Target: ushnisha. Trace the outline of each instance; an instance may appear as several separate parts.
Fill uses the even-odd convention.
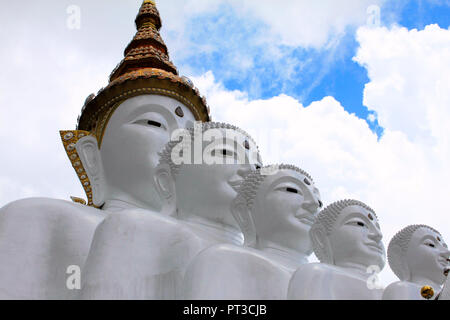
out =
[[[435,229],[426,225],[410,225],[399,231],[391,240],[388,247],[388,259],[390,267],[400,280],[389,285],[385,290],[383,295],[383,299],[397,300],[419,300],[436,298],[450,271],[450,252],[441,234]]]
[[[83,299],[177,299],[181,297],[181,286],[185,268],[198,252],[212,245],[220,243],[229,243],[242,244],[242,234],[230,210],[231,204],[244,177],[258,166],[250,162],[250,152],[254,143],[250,136],[241,129],[227,124],[208,122],[186,130],[182,130],[178,140],[167,143],[160,153],[160,159],[151,179],[154,188],[159,196],[157,206],[161,208],[160,212],[133,208],[112,212],[97,228],[86,265],[81,297]],[[199,141],[199,149],[205,158],[209,157],[208,162],[193,164],[194,146]],[[184,162],[176,164],[180,153],[184,158]],[[197,139],[214,134],[216,139]]]
[[[288,283],[293,272],[302,264],[307,262],[307,257],[313,252],[308,234],[318,209],[322,205],[319,192],[309,174],[293,165],[278,165],[263,168],[248,174],[230,208],[244,235],[244,247],[230,244],[222,244],[211,247],[201,252],[189,266],[184,278],[184,299],[286,299]]]
[[[376,214],[372,209],[361,201],[353,200],[342,200],[332,203],[319,213],[310,231],[310,235],[313,246],[314,252],[321,263],[314,263],[302,265],[294,274],[289,284],[288,299],[321,299],[332,300],[353,299],[360,300],[381,299],[382,289],[376,282],[373,273],[382,270],[385,264],[385,251],[382,241],[382,235]]]

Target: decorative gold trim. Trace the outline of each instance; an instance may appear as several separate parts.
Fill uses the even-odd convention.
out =
[[[76,143],[82,138],[91,134],[90,132],[81,130],[61,130],[60,133],[61,139],[65,150],[79,179],[86,194],[87,198],[87,205],[98,208],[98,207],[93,204],[93,196],[91,184],[88,176],[76,149]],[[79,203],[86,204],[86,201],[80,198],[74,197],[70,197],[74,202]]]
[[[78,203],[84,205],[86,205],[86,201],[84,199],[72,196],[70,197],[71,199],[74,203]]]
[[[136,70],[123,75],[111,82],[107,87],[102,89],[95,97],[86,103],[79,118],[77,129],[92,131],[98,126],[109,109],[119,102],[138,95],[147,94],[165,95],[175,99],[186,105],[194,115],[196,120],[204,122],[211,121],[210,111],[205,99],[201,97],[197,89],[193,87],[187,80],[160,69],[150,68],[143,68],[145,69]],[[100,146],[102,141],[98,140]]]
[[[174,91],[166,89],[158,88],[150,88],[142,88],[131,90],[124,92],[119,96],[109,101],[105,104],[99,108],[96,114],[101,114],[103,110],[107,110],[101,118],[96,122],[95,131],[95,135],[97,139],[99,148],[100,150],[103,138],[105,129],[110,118],[114,111],[127,99],[136,95],[151,94],[161,95],[169,97],[181,102],[186,105],[191,112],[193,112],[195,119],[201,119],[201,116],[198,111],[193,104],[187,99],[178,93]],[[95,122],[93,116],[90,122]],[[124,99],[117,102],[115,101],[120,99]]]
[[[153,29],[157,30],[156,26],[151,22],[149,21],[145,22],[144,22],[141,27],[141,28],[144,27],[151,27]]]

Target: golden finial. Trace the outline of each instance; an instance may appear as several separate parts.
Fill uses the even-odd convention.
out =
[[[421,296],[426,299],[429,300],[434,296],[434,289],[430,286],[423,286],[421,289]]]

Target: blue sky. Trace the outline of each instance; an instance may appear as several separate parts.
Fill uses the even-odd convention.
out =
[[[305,106],[326,96],[334,96],[348,112],[356,114],[360,118],[365,119],[374,111],[369,111],[363,104],[363,92],[365,84],[369,82],[367,70],[352,60],[355,55],[359,45],[355,38],[356,26],[348,26],[344,32],[334,39],[329,39],[329,45],[319,48],[297,47],[274,43],[279,59],[266,55],[267,45],[266,41],[255,41],[255,34],[264,35],[267,31],[267,26],[260,21],[237,14],[230,4],[222,4],[220,8],[212,13],[206,13],[196,16],[191,22],[193,32],[187,32],[192,49],[193,54],[181,55],[182,58],[175,57],[175,63],[182,66],[188,65],[197,76],[211,69],[217,81],[223,83],[228,90],[239,90],[248,93],[250,99],[264,99],[284,93],[296,98]],[[422,30],[426,25],[437,24],[442,28],[448,28],[450,24],[450,2],[435,0],[392,0],[385,2],[381,9],[381,24],[387,26],[395,24],[411,29],[415,28]],[[380,137],[384,131],[376,121],[367,121],[371,129]],[[241,66],[232,60],[239,56]]]

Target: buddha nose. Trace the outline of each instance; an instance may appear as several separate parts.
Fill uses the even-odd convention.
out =
[[[448,263],[450,263],[450,251],[449,249],[444,247],[444,251],[439,255],[444,259],[447,260]]]
[[[383,237],[381,232],[378,228],[374,227],[373,227],[369,233],[368,237],[372,240],[378,242],[380,242],[381,241]]]
[[[318,199],[317,200],[313,193],[308,191],[308,192],[305,193],[305,196],[303,201],[301,207],[306,210],[312,214],[315,214],[317,211],[320,205],[320,203]]]

